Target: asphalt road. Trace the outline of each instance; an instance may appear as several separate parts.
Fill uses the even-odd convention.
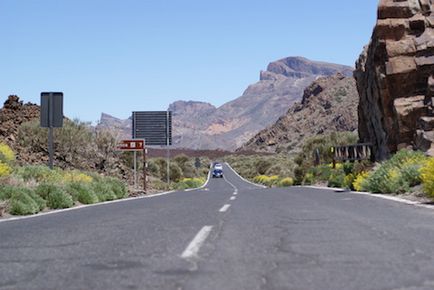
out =
[[[225,179],[211,179],[205,188],[187,192],[177,192],[160,196],[91,207],[21,220],[0,222],[0,289],[235,289],[412,289],[434,289],[434,210],[427,209],[362,195],[307,188],[265,189],[246,183],[225,166]]]

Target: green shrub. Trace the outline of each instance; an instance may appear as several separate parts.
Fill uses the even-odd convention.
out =
[[[97,195],[98,199],[100,202],[109,201],[117,199],[116,195],[113,191],[111,186],[104,181],[96,181],[98,182],[94,182],[91,184],[93,192]]]
[[[343,164],[343,170],[346,175],[352,174],[353,172],[354,167],[354,163],[350,162],[346,162],[344,163]]]
[[[294,184],[294,180],[290,177],[287,177],[282,179],[278,182],[278,186],[281,187],[289,187],[293,185]]]
[[[6,200],[10,198],[12,194],[13,190],[13,187],[8,185],[0,185],[0,200]]]
[[[37,195],[30,189],[22,187],[11,188],[12,191],[10,196],[10,213],[14,215],[26,215],[33,214],[37,213],[45,207],[45,201]]]
[[[422,181],[421,172],[420,172],[422,165],[417,164],[419,165],[410,164],[405,166],[401,169],[401,173],[402,177],[406,183],[410,186],[415,186],[421,183]]]
[[[44,199],[47,200],[50,193],[51,192],[56,190],[58,186],[55,185],[50,183],[42,183],[38,185],[35,190],[36,194],[37,194]]]
[[[260,159],[255,162],[255,166],[258,174],[263,175],[267,173],[267,172],[273,164],[272,163],[270,160]]]
[[[73,183],[68,184],[67,189],[68,193],[72,196],[73,200],[79,201],[80,203],[85,204],[91,204],[96,203],[99,201],[97,195],[93,192],[92,188],[89,184],[73,182]]]
[[[369,176],[364,183],[366,186],[366,190],[376,193],[403,193],[409,191],[410,187],[419,184],[421,180],[421,176],[419,168],[425,163],[426,158],[422,152],[419,152],[407,150],[401,150],[395,154],[392,158],[379,165]]]
[[[302,184],[305,185],[312,185],[315,181],[315,179],[314,174],[313,174],[309,172],[304,176]]]
[[[350,173],[351,174],[347,174],[344,178],[344,187],[348,189],[354,190],[354,188],[353,183],[355,179],[355,175]]]
[[[66,192],[64,188],[60,187],[52,187],[50,191],[47,198],[47,206],[53,209],[58,209],[69,208],[73,206],[73,200],[71,196],[67,193]]]
[[[337,188],[341,188],[346,187],[345,180],[345,174],[342,172],[336,172],[332,173],[328,181],[327,187]]]
[[[17,170],[16,175],[22,178],[23,178],[24,181],[28,181],[33,180],[39,183],[42,182],[61,182],[62,180],[62,172],[58,169],[51,170],[49,167],[40,165],[36,165],[34,166],[26,166],[22,167]]]
[[[110,186],[112,192],[113,192],[117,199],[119,199],[124,198],[128,196],[128,191],[126,186],[123,182],[118,179],[109,177],[106,177],[104,180],[107,185]]]

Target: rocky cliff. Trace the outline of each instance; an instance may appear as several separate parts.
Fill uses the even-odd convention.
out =
[[[374,145],[375,157],[379,160],[387,158],[389,154],[401,148],[410,146],[434,154],[434,110],[433,106],[434,84],[434,9],[432,0],[381,0],[378,9],[378,19],[370,43],[365,49],[356,64],[355,76],[360,97],[359,114],[359,135],[362,142],[370,142]]]
[[[237,150],[249,150],[265,152],[286,152],[297,151],[303,144],[305,139],[316,135],[339,131],[355,131],[357,128],[357,114],[358,94],[356,88],[355,80],[351,77],[346,77],[341,74],[337,74],[333,76],[319,78],[305,89],[301,102],[295,103],[288,111],[285,115],[278,119],[276,123],[260,132],[242,146]]]
[[[340,72],[346,75],[351,75],[353,69],[347,66],[313,61],[299,57],[288,57],[269,64],[266,71],[260,71],[260,80],[256,83],[249,86],[244,92],[242,96],[217,108],[210,104],[201,102],[191,102],[179,101],[172,104],[168,107],[173,113],[174,145],[179,148],[204,149],[217,149],[234,150],[251,138],[259,131],[274,123],[279,117],[283,115],[294,102],[301,100],[305,88],[319,76],[328,76]]]

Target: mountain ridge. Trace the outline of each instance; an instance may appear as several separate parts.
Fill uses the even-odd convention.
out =
[[[287,111],[292,104],[301,99],[304,89],[318,77],[332,75],[339,72],[347,76],[352,75],[353,68],[348,66],[323,62],[312,61],[302,57],[286,57],[268,64],[267,70],[259,72],[259,81],[248,86],[241,96],[218,107],[205,102],[193,101],[177,101],[169,105],[173,115],[173,144],[178,148],[234,150],[243,144],[259,131],[272,124]]]

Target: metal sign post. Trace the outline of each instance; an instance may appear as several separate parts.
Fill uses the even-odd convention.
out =
[[[137,152],[139,151],[143,151],[143,179],[144,181],[143,186],[143,190],[146,194],[147,192],[147,165],[146,158],[147,150],[145,147],[145,140],[141,139],[135,139],[131,140],[122,140],[120,144],[118,145],[117,149],[121,151],[133,151],[134,155],[134,188],[138,187],[137,186]]]
[[[63,92],[41,92],[41,102],[40,125],[43,128],[49,128],[48,137],[49,165],[50,169],[53,169],[54,157],[54,147],[53,128],[59,128],[63,126]]]
[[[170,152],[169,141],[170,143],[169,136],[169,111],[167,111],[166,114],[166,140],[167,158],[167,182],[169,189],[170,187]]]

